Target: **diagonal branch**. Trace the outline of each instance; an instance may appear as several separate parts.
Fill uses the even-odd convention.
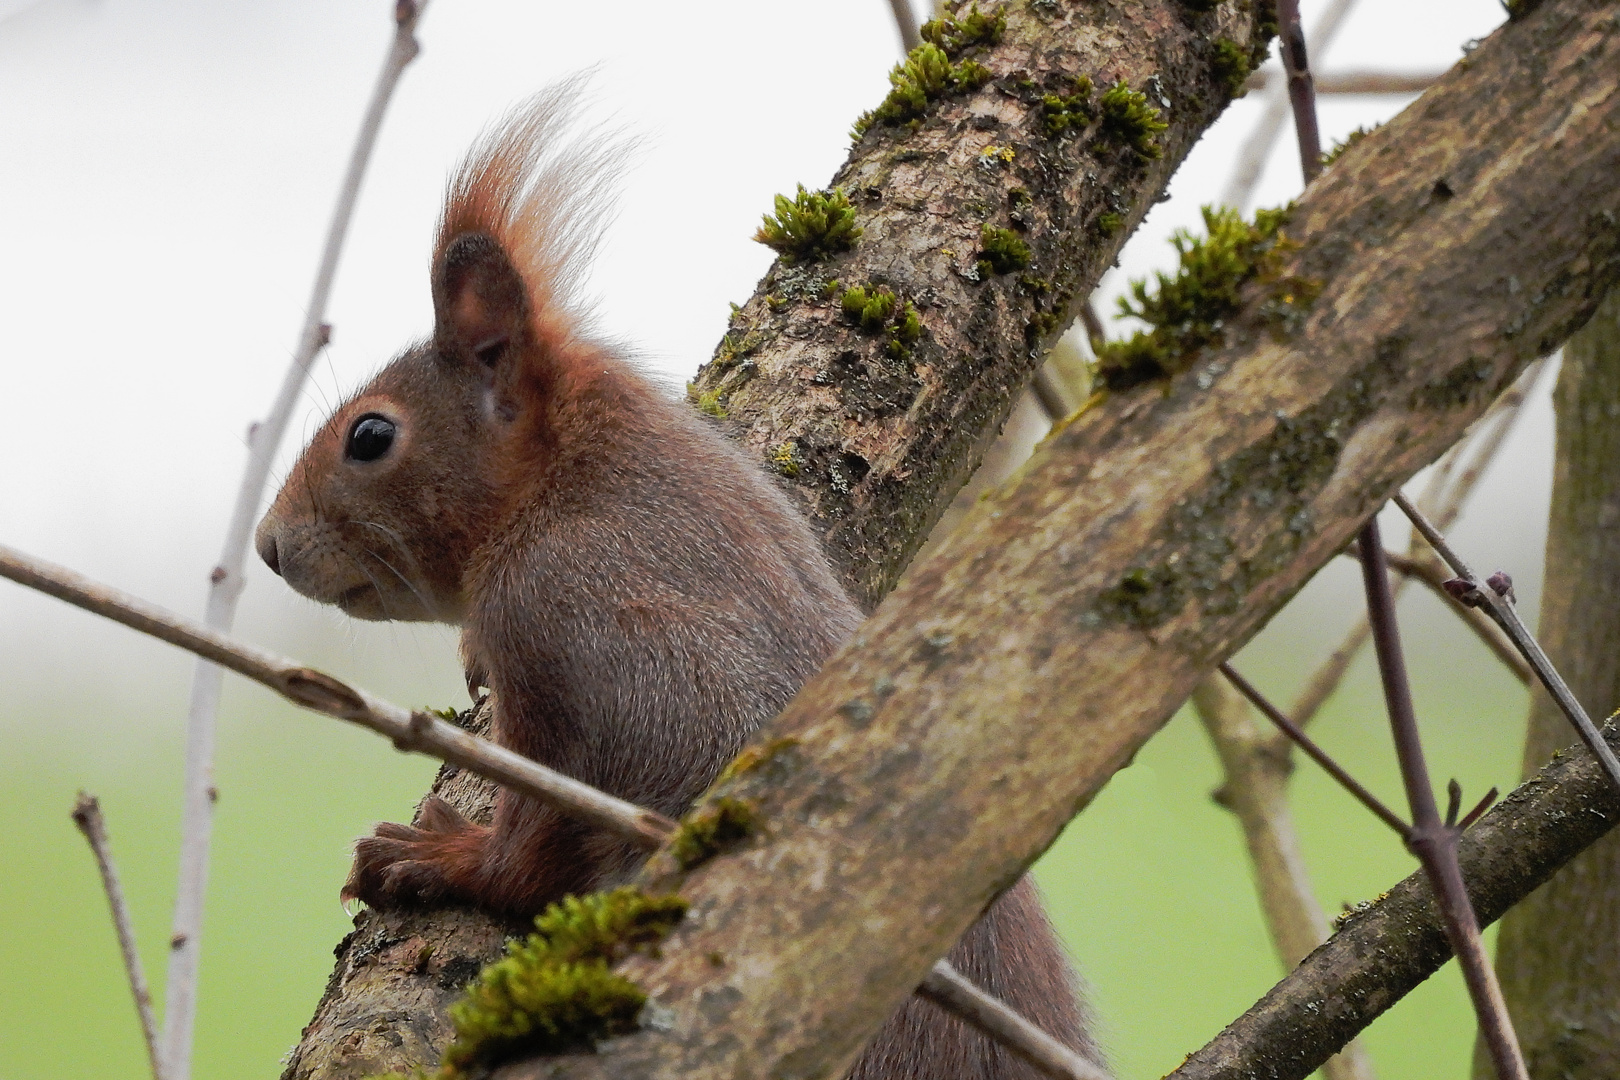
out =
[[[1237,648],[1352,536],[1382,500],[1455,441],[1524,367],[1582,323],[1620,273],[1620,102],[1611,76],[1620,54],[1607,1],[1552,0],[1498,32],[1405,113],[1355,145],[1301,199],[1288,230],[1302,245],[1281,270],[1321,283],[1320,297],[1290,334],[1265,321],[1264,289],[1228,325],[1230,345],[1196,356],[1176,378],[1106,399],[1049,439],[1014,483],[985,501],[926,563],[916,566],[844,649],[767,730],[768,764],[723,784],[715,794],[757,801],[757,831],[731,851],[670,879],[704,916],[679,927],[657,957],[635,957],[620,968],[671,1013],[667,1031],[640,1031],[584,1055],[512,1064],[502,1076],[722,1077],[742,1072],[837,1076],[937,958],[1179,706],[1203,672]],[[1510,294],[1501,285],[1508,271],[1534,278]]]
[[[85,837],[96,861],[108,902],[126,973],[130,986],[148,1055],[153,1080],[165,1080],[150,992],[141,963],[128,908],[110,846],[98,798],[80,791],[71,815],[74,823]]]

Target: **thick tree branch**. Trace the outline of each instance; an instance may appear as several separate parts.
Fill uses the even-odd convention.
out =
[[[666,1010],[670,1023],[603,1045],[596,1054],[514,1064],[505,1076],[837,1075],[929,967],[1183,701],[1200,675],[1242,643],[1353,535],[1390,492],[1448,447],[1525,366],[1581,325],[1620,273],[1620,95],[1612,75],[1620,59],[1611,3],[1562,0],[1502,29],[1405,113],[1349,150],[1303,197],[1288,229],[1303,245],[1285,269],[1322,285],[1313,310],[1294,328],[1271,321],[1264,288],[1228,326],[1230,346],[1203,355],[1167,385],[1143,387],[1084,413],[1046,443],[1015,483],[985,502],[927,563],[914,569],[850,643],[769,728],[775,755],[721,790],[757,802],[759,831],[733,851],[681,875],[662,854],[644,872],[648,885],[678,885],[695,909],[655,958],[634,958],[622,967]],[[1530,856],[1497,851],[1503,864]]]
[[[1256,43],[1249,0],[1196,16],[1182,0],[1152,0],[1129,4],[980,4],[982,11],[1007,17],[1002,41],[971,56],[994,76],[980,90],[935,101],[917,127],[873,125],[831,182],[849,194],[864,234],[853,250],[828,262],[775,266],[733,318],[728,337],[692,386],[728,416],[731,429],[763,462],[792,462],[783,469],[857,598],[869,607],[887,592],[992,442],[1014,399],[1163,189],[1178,163],[1229,101],[1230,92],[1215,75],[1215,41],[1224,37],[1246,50]],[[1100,92],[1119,80],[1145,93],[1170,127],[1155,140],[1159,156],[1147,159],[1097,122],[1053,126],[1043,95],[1074,96],[1079,77],[1090,80],[1089,109],[1097,115]],[[843,287],[876,284],[917,305],[924,333],[905,358],[890,358],[883,335],[872,335],[844,316],[827,282]],[[982,229],[1009,229],[1028,249],[1028,266],[981,274]]]

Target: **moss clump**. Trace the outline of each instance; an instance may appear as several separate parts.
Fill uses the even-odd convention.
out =
[[[1073,129],[1083,128],[1095,119],[1089,100],[1093,85],[1089,77],[1081,76],[1074,81],[1074,93],[1067,95],[1049,93],[1042,96],[1041,101],[1042,128],[1047,135],[1054,138],[1060,137]]]
[[[722,402],[722,394],[717,390],[699,392],[694,383],[688,382],[686,388],[688,400],[694,404],[699,411],[719,419],[725,419],[730,415]]]
[[[877,334],[887,329],[888,337],[884,353],[893,360],[902,361],[909,358],[912,346],[921,338],[922,330],[919,313],[910,301],[903,302],[889,289],[879,286],[853,286],[843,292],[840,302],[842,312],[857,322],[864,333]]]
[[[1331,166],[1345,152],[1383,125],[1374,124],[1371,128],[1359,126],[1347,135],[1344,140],[1335,142],[1333,147],[1322,154],[1321,162],[1324,167]]]
[[[801,183],[792,201],[782,194],[775,197],[775,214],[766,214],[753,239],[776,250],[785,262],[820,258],[852,248],[863,232],[855,223],[855,212],[841,188],[810,193]]]
[[[684,818],[670,842],[670,851],[683,870],[691,869],[722,851],[725,847],[747,838],[754,832],[758,818],[757,807],[751,802],[729,796],[720,796],[705,803]]]
[[[879,107],[862,115],[853,126],[852,135],[858,139],[876,124],[896,126],[920,120],[930,102],[952,93],[977,89],[990,80],[991,74],[988,69],[972,60],[953,63],[945,51],[931,42],[926,42],[911,51],[906,60],[895,67],[890,74],[891,90]]]
[[[1005,14],[999,12],[993,16],[982,15],[976,2],[966,15],[959,18],[947,16],[925,22],[921,28],[920,35],[924,41],[932,44],[953,56],[972,46],[998,44],[1002,39],[1006,25]]]
[[[803,463],[801,454],[796,443],[790,440],[777,445],[769,451],[767,458],[772,468],[779,474],[789,478],[797,477]]]
[[[687,902],[676,896],[651,896],[631,888],[565,899],[536,918],[536,932],[508,946],[506,957],[486,967],[468,989],[466,998],[449,1009],[457,1037],[445,1052],[439,1076],[446,1079],[465,1075],[468,1069],[520,1053],[553,1053],[590,1047],[599,1040],[632,1031],[647,996],[638,986],[612,971],[612,965],[635,952],[648,952],[666,937],[687,911]]]
[[[1215,74],[1233,98],[1244,96],[1246,82],[1253,69],[1248,51],[1229,38],[1222,37],[1216,40],[1213,64]]]
[[[1124,219],[1121,214],[1111,211],[1107,211],[1100,215],[1097,220],[1098,229],[1106,236],[1111,236],[1117,233],[1123,227]]]
[[[845,291],[841,300],[841,306],[844,313],[858,321],[863,331],[874,334],[881,330],[895,312],[898,302],[894,293],[887,289],[880,287],[869,289],[857,286]]]
[[[981,230],[981,244],[977,266],[981,279],[996,274],[1003,274],[1027,269],[1031,263],[1031,253],[1026,243],[1013,230],[998,228],[985,224]]]
[[[1101,108],[1102,131],[1111,138],[1133,149],[1142,159],[1157,159],[1163,154],[1157,140],[1158,135],[1168,128],[1158,109],[1148,104],[1146,95],[1132,90],[1121,79],[1104,92],[1100,100]]]
[[[1098,379],[1110,389],[1121,389],[1185,370],[1200,349],[1222,339],[1225,320],[1239,311],[1243,286],[1256,279],[1269,284],[1271,295],[1261,307],[1277,304],[1300,313],[1316,296],[1309,283],[1279,274],[1282,254],[1295,246],[1281,233],[1291,208],[1258,211],[1251,225],[1232,209],[1204,207],[1202,213],[1208,235],[1199,239],[1180,229],[1171,240],[1179,255],[1176,275],[1157,274],[1156,288],[1151,291],[1146,281],[1133,282],[1130,297],[1119,299],[1121,314],[1142,319],[1151,326],[1124,341],[1109,342],[1097,355]]]

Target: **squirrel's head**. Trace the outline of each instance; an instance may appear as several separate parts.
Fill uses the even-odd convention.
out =
[[[329,417],[299,459],[257,531],[256,546],[263,560],[299,592],[366,619],[460,621],[468,606],[468,579],[481,550],[508,522],[515,503],[534,500],[569,428],[582,426],[571,403],[605,373],[601,350],[581,337],[568,290],[594,237],[592,226],[613,160],[556,139],[573,94],[570,84],[546,92],[515,112],[477,144],[451,183],[432,268],[435,330],[431,341],[405,351]]]

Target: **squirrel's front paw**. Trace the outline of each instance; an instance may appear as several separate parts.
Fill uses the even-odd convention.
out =
[[[474,825],[442,799],[432,795],[423,803],[415,827],[385,822],[377,826],[373,836],[360,839],[355,846],[355,857],[351,872],[340,894],[343,901],[359,900],[376,909],[474,898],[488,827]]]

